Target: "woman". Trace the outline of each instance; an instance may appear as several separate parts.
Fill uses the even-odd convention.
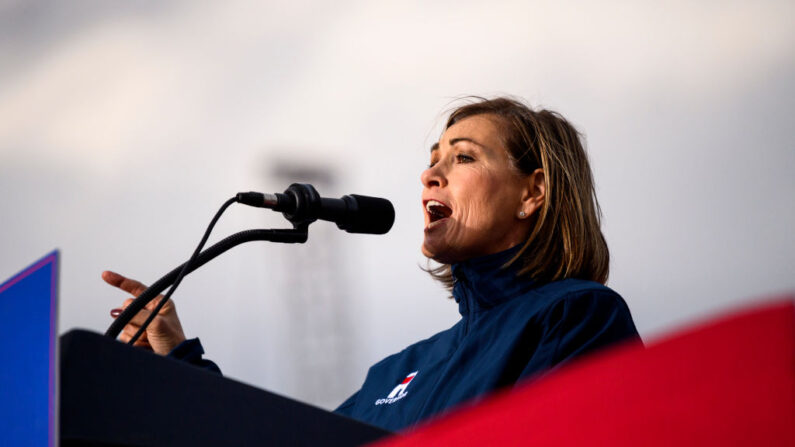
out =
[[[599,210],[588,160],[576,130],[561,116],[546,110],[534,111],[510,98],[475,101],[452,112],[443,134],[431,150],[431,164],[421,175],[425,216],[424,255],[442,265],[429,272],[451,290],[463,318],[455,325],[372,366],[362,387],[335,411],[390,430],[401,430],[455,406],[539,374],[573,358],[621,340],[639,339],[626,302],[616,293],[603,285],[608,277],[609,252],[599,226]],[[201,358],[202,351],[197,339],[185,341],[173,304],[168,302],[138,344],[209,368],[216,366]],[[109,283],[137,296],[145,286],[108,271],[102,277]],[[123,330],[122,341],[128,340],[148,314],[145,309]]]

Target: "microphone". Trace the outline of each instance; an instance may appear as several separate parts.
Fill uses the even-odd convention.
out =
[[[281,212],[294,226],[307,225],[318,219],[334,222],[341,229],[350,233],[385,234],[390,230],[394,222],[395,213],[392,203],[386,199],[353,194],[344,196],[338,199],[321,197],[312,185],[294,183],[282,193],[266,194],[255,192],[243,192],[236,194],[237,201],[250,206],[268,208]]]

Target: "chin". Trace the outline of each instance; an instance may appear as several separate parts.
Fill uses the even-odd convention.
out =
[[[428,248],[424,243],[421,248],[421,251],[424,256],[436,262],[444,264],[452,264],[460,261],[455,255],[447,250],[433,249],[432,247]]]
[[[427,248],[425,244],[422,244],[421,248],[421,252],[423,255],[424,256],[430,259],[434,259],[435,260],[433,252]]]

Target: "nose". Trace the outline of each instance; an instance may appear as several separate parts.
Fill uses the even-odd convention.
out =
[[[431,188],[432,186],[441,187],[446,185],[447,183],[446,179],[440,167],[441,162],[436,164],[426,169],[422,172],[421,177],[421,182],[425,188]]]

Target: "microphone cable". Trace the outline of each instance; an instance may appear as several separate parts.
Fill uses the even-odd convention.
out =
[[[151,323],[179,285],[182,279],[189,270],[205,245],[214,226],[221,216],[230,205],[239,201],[239,195],[227,200],[217,212],[211,221],[198,245],[190,258],[184,265],[170,288],[157,305],[151,312],[149,316],[127,344],[131,346],[136,342],[145,331],[149,324]]]

